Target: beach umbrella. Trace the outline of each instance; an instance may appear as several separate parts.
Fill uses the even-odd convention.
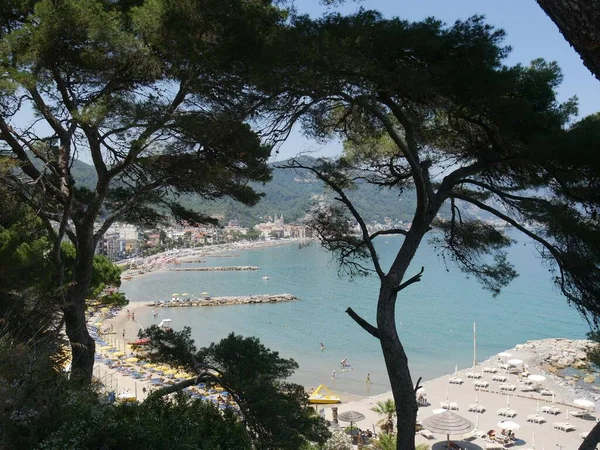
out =
[[[517,423],[513,421],[502,421],[496,425],[500,428],[506,430],[510,430],[512,431],[519,430],[521,426]]]
[[[580,399],[576,399],[573,401],[574,405],[587,409],[591,409],[591,408],[595,407],[595,403],[592,401],[582,398],[578,398]]]
[[[124,361],[127,362],[134,363],[139,361],[139,359],[135,357],[132,357],[128,358]]]
[[[505,358],[509,358],[513,356],[511,353],[507,352],[502,352],[497,355],[500,357]]]
[[[125,355],[125,353],[123,352],[116,352],[112,354],[114,355],[113,356],[117,357],[121,357]]]
[[[546,377],[545,376],[536,374],[533,374],[528,376],[528,379],[534,382],[539,383],[546,381]]]
[[[426,393],[426,389],[424,387],[420,387],[416,392],[417,394],[421,394],[422,395]]]
[[[522,364],[523,362],[522,360],[518,359],[514,358],[516,359],[511,359],[506,362],[509,364],[515,366]]]
[[[429,417],[423,420],[422,425],[433,433],[442,434],[447,434],[447,447],[450,448],[449,440],[451,435],[461,435],[471,431],[474,427],[473,423],[455,413],[447,411]]]
[[[352,428],[353,422],[356,422],[361,421],[365,419],[365,417],[362,413],[355,411],[347,411],[338,415],[338,420],[340,420],[346,422],[350,422],[350,433],[352,436]]]

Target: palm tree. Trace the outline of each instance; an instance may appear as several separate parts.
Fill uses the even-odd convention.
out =
[[[389,399],[377,402],[375,406],[370,409],[375,412],[381,415],[388,416],[378,422],[378,424],[382,429],[388,433],[392,433],[394,425],[394,418],[396,414],[396,410],[395,403],[393,399]]]

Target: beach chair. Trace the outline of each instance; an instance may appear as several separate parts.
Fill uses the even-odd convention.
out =
[[[501,408],[497,410],[497,414],[502,416],[506,413],[505,412],[509,410],[509,408],[503,407],[505,408]]]
[[[462,384],[463,382],[462,378],[454,377],[449,380],[450,385],[451,384]]]
[[[485,449],[488,450],[505,450],[506,448],[505,446],[499,443],[486,443],[485,445]]]
[[[513,418],[517,415],[517,412],[515,410],[509,409],[503,414],[504,417],[508,417]]]
[[[560,413],[560,409],[556,407],[552,406],[544,406],[541,408],[542,412],[543,412],[551,414],[556,415]]]
[[[576,429],[574,426],[567,422],[557,422],[552,424],[554,428],[564,432],[575,431]]]
[[[584,418],[588,416],[589,412],[580,410],[575,410],[577,411],[571,411],[570,414],[574,417],[580,418]]]
[[[429,440],[434,439],[434,434],[430,431],[426,429],[421,429],[419,432],[419,434]]]
[[[459,410],[459,407],[457,402],[449,402],[449,409],[452,410]]]
[[[483,367],[483,372],[489,373],[493,373],[494,374],[498,372],[498,369],[493,367],[485,367],[484,369]]]
[[[532,415],[527,416],[527,421],[534,423],[540,424],[546,421],[546,420],[543,416],[539,416],[537,413]]]
[[[496,374],[498,375],[494,375],[492,378],[493,381],[505,382],[507,381],[507,377],[506,376],[501,374]]]

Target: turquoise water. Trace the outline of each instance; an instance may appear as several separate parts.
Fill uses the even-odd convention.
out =
[[[123,283],[121,290],[133,301],[165,300],[175,292],[197,295],[206,290],[211,296],[289,293],[301,297],[301,301],[277,304],[216,307],[158,309],[160,316],[154,320],[150,311],[137,317],[144,326],[171,317],[175,330],[190,325],[197,346],[205,346],[224,337],[230,332],[257,337],[268,347],[286,357],[292,357],[301,365],[292,379],[310,388],[323,383],[339,391],[360,395],[370,395],[390,390],[378,341],[365,332],[343,312],[349,306],[371,323],[375,322],[378,281],[375,277],[350,280],[338,276],[337,266],[329,254],[315,245],[300,250],[295,243],[280,246],[239,252],[239,257],[231,258],[208,257],[205,263],[186,264],[182,267],[238,265],[257,265],[261,270],[242,272],[159,272]],[[549,274],[535,254],[533,244],[521,242],[511,248],[510,257],[521,275],[496,298],[453,266],[446,267],[429,244],[421,247],[408,274],[416,273],[423,265],[425,269],[423,280],[400,293],[397,310],[398,330],[407,353],[414,381],[419,377],[429,379],[452,372],[455,366],[464,367],[471,366],[473,357],[473,322],[477,323],[477,353],[479,361],[527,340],[551,337],[584,338],[588,328],[585,322],[553,287]],[[401,241],[397,238],[388,238],[377,246],[383,264],[390,264]],[[342,372],[340,361],[345,357],[353,369]],[[369,372],[373,384],[368,388],[364,380]],[[336,370],[336,381],[331,380],[332,370]],[[326,350],[320,351],[321,341]]]

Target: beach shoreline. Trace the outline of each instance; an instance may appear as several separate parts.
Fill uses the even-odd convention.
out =
[[[578,447],[582,440],[580,434],[591,430],[595,424],[595,411],[600,407],[600,394],[589,390],[583,390],[571,379],[554,374],[551,366],[576,365],[584,357],[583,348],[593,344],[589,341],[553,338],[530,341],[507,350],[513,359],[519,359],[528,372],[545,377],[543,388],[553,392],[554,396],[543,396],[536,392],[524,392],[525,380],[509,372],[507,383],[515,384],[515,391],[501,392],[501,383],[493,380],[495,374],[484,372],[483,368],[496,368],[507,360],[495,355],[479,363],[473,368],[462,368],[454,373],[423,381],[421,384],[425,390],[428,404],[419,408],[418,422],[439,411],[442,404],[449,401],[457,404],[458,410],[453,411],[477,424],[477,429],[486,431],[499,428],[498,422],[505,419],[496,412],[508,406],[518,414],[509,420],[518,422],[521,427],[517,434],[528,446],[534,439],[539,449],[546,445],[554,447],[557,443],[569,449]],[[317,410],[322,410],[327,420],[333,420],[332,407],[338,408],[338,413],[356,411],[364,415],[365,419],[356,425],[362,428],[374,429],[379,433],[377,425],[381,417],[371,410],[378,402],[393,398],[391,391],[367,397],[333,391],[342,398],[342,403],[334,405],[314,405]],[[116,347],[126,349],[129,342],[138,338],[138,331],[145,325],[136,320],[130,320],[131,314],[143,316],[144,310],[152,310],[150,302],[133,302],[121,309],[114,317],[106,319],[100,327],[104,330],[112,326],[114,334],[104,336]],[[134,380],[111,369],[104,363],[97,363],[100,371],[118,379],[117,386],[135,394],[137,400],[143,400],[154,387],[148,380]],[[576,398],[591,400],[595,405],[590,414],[594,420],[586,420],[571,416],[578,409],[573,402]],[[566,421],[576,428],[568,433],[554,428],[553,423]],[[557,417],[539,411],[545,406],[555,406],[561,411]],[[542,423],[530,423],[526,418],[539,413],[546,420]],[[478,414],[468,410],[475,403],[485,406],[485,412]],[[486,388],[475,389],[472,382],[481,380],[490,383]],[[417,433],[416,443],[431,443],[435,442]],[[464,448],[485,448],[481,439],[477,439],[471,443],[478,446]],[[479,372],[483,377],[477,380],[470,378],[469,372]],[[450,383],[455,378],[463,379],[461,384]],[[442,436],[435,435],[436,440],[443,440]],[[310,395],[311,389],[304,388]],[[500,368],[498,374],[505,373]]]

